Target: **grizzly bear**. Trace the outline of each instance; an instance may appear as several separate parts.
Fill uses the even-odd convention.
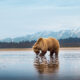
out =
[[[59,41],[54,38],[50,37],[48,38],[39,38],[33,46],[33,49],[37,56],[39,53],[40,53],[40,56],[44,56],[48,50],[49,52],[50,50],[50,56],[53,56],[53,53],[55,53],[55,57],[58,58],[59,48]],[[41,51],[41,54],[40,52]]]

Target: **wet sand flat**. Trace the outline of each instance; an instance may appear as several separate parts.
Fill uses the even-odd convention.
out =
[[[13,80],[11,79],[16,80],[25,80],[23,79],[28,80],[80,80],[80,48],[60,48],[59,57],[58,61],[55,60],[55,58],[50,58],[49,53],[48,51],[47,53],[43,59],[39,57],[40,58],[36,58],[35,55],[35,53],[31,50],[33,49],[15,49],[17,50],[13,49],[12,50],[10,49],[0,49],[0,80],[4,79],[7,80],[8,79]]]
[[[0,51],[28,51],[32,50],[32,48],[0,48]],[[63,47],[61,48],[59,49],[61,50],[80,50],[80,47]]]

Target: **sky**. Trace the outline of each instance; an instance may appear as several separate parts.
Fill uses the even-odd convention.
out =
[[[80,27],[80,0],[0,0],[0,39],[8,37],[12,37],[13,38],[19,36],[24,36],[28,34],[31,34],[36,32],[45,31],[56,31],[70,29],[74,29],[78,27]]]

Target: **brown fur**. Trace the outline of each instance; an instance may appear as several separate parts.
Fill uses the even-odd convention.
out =
[[[33,48],[34,52],[38,55],[40,53],[40,49],[42,53],[41,52],[40,56],[44,56],[47,51],[50,51],[50,56],[53,56],[53,53],[55,53],[55,57],[58,57],[59,47],[59,41],[54,38],[48,37],[50,38],[39,38],[35,44],[34,44]]]

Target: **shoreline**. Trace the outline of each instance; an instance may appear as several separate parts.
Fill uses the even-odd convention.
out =
[[[80,50],[80,47],[63,47],[61,48],[59,49],[61,50]]]
[[[0,48],[0,51],[28,51],[32,50],[32,48]],[[80,50],[80,47],[61,47],[60,50]]]
[[[28,51],[32,50],[32,48],[0,48],[0,51]]]

